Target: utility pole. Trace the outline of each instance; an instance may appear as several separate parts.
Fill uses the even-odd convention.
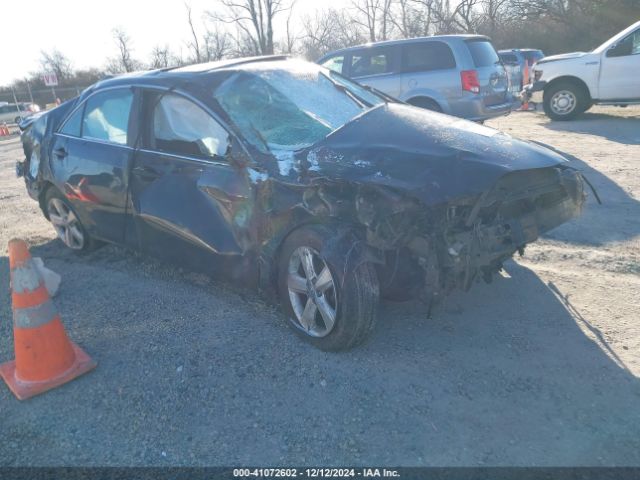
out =
[[[14,102],[18,111],[19,116],[22,118],[22,112],[20,106],[20,104],[18,103],[14,87],[15,86],[11,85],[11,89],[13,96]]]
[[[30,101],[33,105],[34,101],[31,88],[30,89],[30,84],[28,80],[28,79],[25,78],[25,83],[26,83],[29,95]]]

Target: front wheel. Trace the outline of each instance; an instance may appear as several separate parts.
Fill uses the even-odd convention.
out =
[[[590,101],[589,96],[582,87],[574,83],[566,82],[561,82],[545,90],[543,98],[543,107],[546,115],[553,120],[559,121],[570,120],[587,110]]]
[[[283,246],[279,260],[278,279],[280,299],[291,325],[299,335],[322,350],[329,351],[347,350],[363,342],[375,327],[379,298],[379,290],[376,272],[372,264],[367,262],[361,263],[351,270],[345,271],[344,265],[337,265],[322,255],[323,248],[336,234],[326,227],[312,226],[302,228],[291,234]],[[348,258],[348,252],[337,252],[336,258]]]

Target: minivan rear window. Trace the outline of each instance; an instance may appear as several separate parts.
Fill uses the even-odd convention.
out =
[[[499,57],[490,41],[486,40],[467,40],[467,44],[475,65],[477,67],[485,67],[494,65],[499,62]]]
[[[402,53],[402,70],[405,72],[410,72],[429,71],[454,68],[456,67],[456,61],[450,48],[446,43],[435,41],[423,42],[403,46]]]

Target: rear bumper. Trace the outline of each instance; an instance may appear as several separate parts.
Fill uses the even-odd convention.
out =
[[[502,116],[507,115],[511,112],[513,103],[511,98],[509,95],[504,103],[488,106],[484,105],[482,98],[462,101],[457,104],[454,112],[452,112],[454,115],[475,121],[481,121]]]

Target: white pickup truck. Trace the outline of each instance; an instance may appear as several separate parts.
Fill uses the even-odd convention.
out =
[[[624,106],[632,104],[640,104],[640,20],[613,37],[591,52],[587,53],[581,52],[563,54],[546,57],[538,61],[533,68],[534,82],[524,87],[523,98],[536,100],[541,93],[545,113],[553,120],[569,120],[586,111],[594,104],[600,104]]]

